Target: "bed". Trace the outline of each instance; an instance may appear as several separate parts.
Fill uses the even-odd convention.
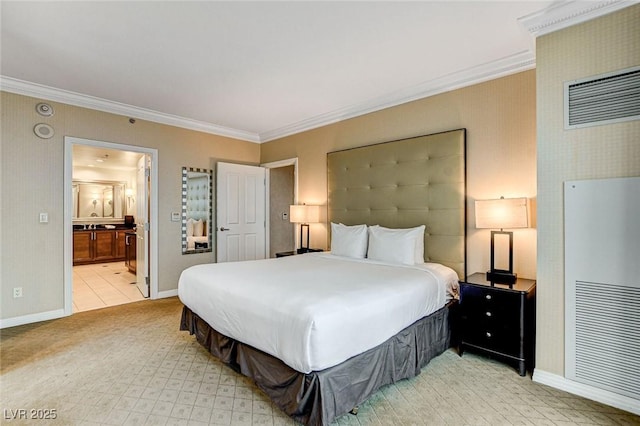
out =
[[[200,343],[229,366],[252,379],[285,413],[301,423],[325,425],[356,407],[382,386],[417,375],[422,367],[450,346],[450,310],[455,304],[457,280],[464,278],[466,261],[465,156],[465,133],[464,129],[330,153],[327,156],[328,220],[331,224],[331,253],[314,253],[252,262],[197,265],[183,271],[179,284],[179,296],[184,305],[180,328],[195,335]],[[360,245],[337,243],[351,232],[362,232],[364,226],[368,246],[362,257]],[[406,239],[401,245],[388,243],[398,236]],[[412,251],[398,249],[416,244]]]

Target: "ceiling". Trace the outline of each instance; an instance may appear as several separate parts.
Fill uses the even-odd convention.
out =
[[[550,1],[482,1],[340,2],[318,1],[280,2],[265,1],[253,2],[155,2],[143,1],[89,2],[1,2],[1,57],[3,89],[45,98],[257,142],[262,142],[447,90],[535,67],[534,37],[517,19],[542,13],[558,5]]]
[[[73,144],[72,157],[73,167],[91,167],[97,169],[106,169],[126,171],[132,171],[137,169],[137,165],[139,160],[143,154],[139,153],[80,144]]]

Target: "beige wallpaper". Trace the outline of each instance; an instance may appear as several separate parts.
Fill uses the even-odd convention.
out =
[[[536,197],[535,77],[535,71],[528,71],[398,106],[263,144],[261,150],[261,163],[298,157],[298,201],[302,203],[326,205],[326,152],[459,128],[467,128],[468,260],[469,273],[488,270],[490,251],[490,230],[475,230],[473,200],[501,197]],[[521,277],[536,278],[536,229],[515,230],[514,268]],[[327,240],[326,224],[311,224],[313,246],[326,248]]]
[[[563,82],[640,65],[640,5],[635,5],[613,14],[541,37],[537,40],[538,188],[538,288],[536,368],[558,375],[564,376],[564,264],[563,181],[570,180],[633,176],[640,176],[640,121],[636,121],[571,130],[563,130]]]
[[[51,102],[55,111],[54,117],[44,118],[35,113],[35,105],[42,100],[1,92],[1,180],[0,184],[1,204],[0,233],[2,237],[0,246],[1,262],[1,319],[11,318],[62,309],[64,289],[63,260],[63,173],[64,136],[69,136],[158,149],[159,191],[159,254],[159,291],[175,290],[180,271],[191,265],[215,260],[212,253],[187,255],[181,255],[180,222],[170,222],[170,212],[181,212],[181,166],[213,168],[216,159],[234,162],[258,164],[261,145],[139,120],[134,125],[130,124],[127,117]],[[39,139],[33,132],[34,125],[42,121],[55,127],[55,136],[48,140]],[[12,287],[23,286],[24,297],[16,299],[12,298]],[[49,224],[39,224],[39,212],[49,213]]]

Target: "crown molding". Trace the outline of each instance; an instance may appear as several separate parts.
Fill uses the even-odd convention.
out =
[[[529,33],[536,37],[551,33],[614,12],[638,3],[636,0],[583,1],[573,0],[556,3],[545,9],[523,17],[519,18],[518,21]]]
[[[442,93],[535,68],[535,57],[532,51],[523,51],[508,57],[453,73],[401,90],[352,106],[336,110],[295,123],[291,125],[260,133],[260,142],[266,142],[352,118]]]
[[[256,143],[260,142],[258,134],[226,127],[142,108],[91,96],[38,84],[0,75],[0,89],[4,91],[37,98],[105,112],[153,122],[202,132]]]
[[[456,72],[361,103],[336,110],[300,121],[287,126],[259,133],[255,133],[226,127],[142,108],[29,82],[0,75],[0,89],[9,92],[68,104],[207,133],[257,143],[267,142],[391,107],[453,90],[535,68],[535,54],[533,48],[498,60]],[[622,0],[590,1],[573,0],[556,3],[544,10],[519,18],[518,23],[533,36],[536,37],[569,27],[622,9],[638,3],[638,0]]]

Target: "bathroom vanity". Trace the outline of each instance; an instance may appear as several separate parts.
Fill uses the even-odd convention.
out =
[[[130,230],[122,228],[110,229],[98,227],[95,229],[74,229],[73,234],[73,265],[97,263],[116,261],[125,261],[126,247],[126,233]]]

